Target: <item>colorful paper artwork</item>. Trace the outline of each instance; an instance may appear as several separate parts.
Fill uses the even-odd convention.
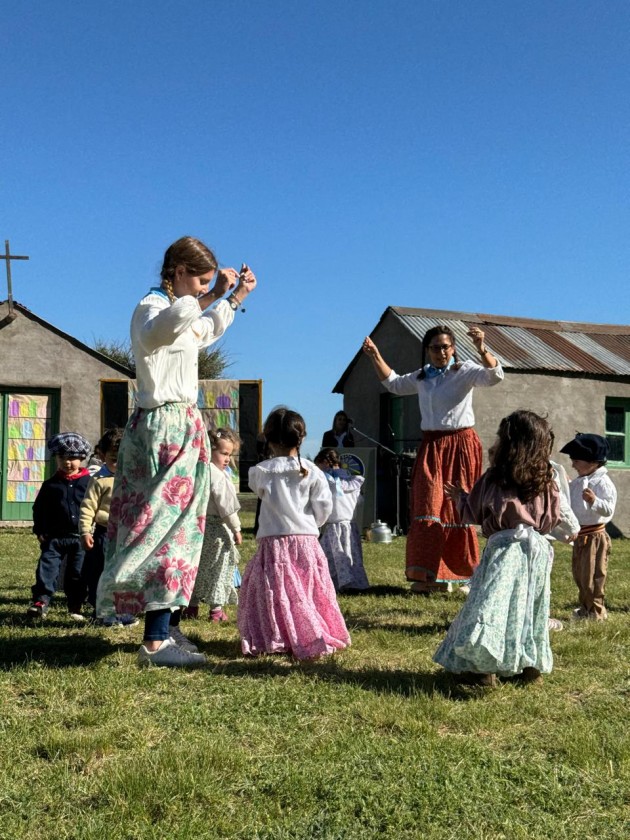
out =
[[[33,502],[41,484],[45,478],[48,458],[46,443],[51,433],[51,398],[47,395],[8,394],[7,427],[7,465],[6,502]]]
[[[221,428],[228,428],[238,435],[239,429],[239,380],[201,380],[199,384],[197,404],[207,429],[214,430]],[[233,467],[231,477],[238,489],[239,484],[238,455],[233,460]]]

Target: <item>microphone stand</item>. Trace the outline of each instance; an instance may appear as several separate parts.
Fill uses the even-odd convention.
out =
[[[401,536],[403,533],[400,522],[400,485],[402,469],[402,456],[365,433],[352,423],[352,429],[364,438],[374,443],[377,447],[394,456],[396,471],[396,525],[393,531],[393,536]]]

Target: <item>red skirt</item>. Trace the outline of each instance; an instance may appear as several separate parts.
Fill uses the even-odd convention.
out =
[[[460,523],[454,504],[444,496],[444,482],[460,484],[469,492],[482,473],[482,446],[473,427],[451,431],[426,431],[420,445],[412,473],[410,502],[411,524],[407,539],[406,560],[406,576],[408,580],[428,583],[467,582],[479,562],[479,548],[474,526]]]

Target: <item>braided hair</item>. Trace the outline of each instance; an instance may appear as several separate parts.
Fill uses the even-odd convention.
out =
[[[165,253],[161,272],[162,284],[172,304],[175,300],[173,285],[177,266],[183,265],[187,272],[194,276],[200,276],[217,269],[218,263],[215,255],[205,244],[198,239],[188,236],[179,239],[170,246]]]
[[[309,471],[302,465],[300,454],[300,446],[306,436],[306,427],[305,422],[301,415],[285,407],[279,407],[271,412],[264,423],[263,432],[267,443],[289,449],[297,449],[297,456],[300,469],[300,476],[305,477]]]
[[[320,450],[313,462],[319,466],[323,464],[326,468],[335,469],[341,467],[341,459],[336,449],[328,447]]]
[[[429,329],[425,334],[422,341],[422,355],[421,370],[417,378],[421,380],[425,379],[426,373],[424,369],[427,362],[426,358],[429,345],[432,339],[439,335],[445,334],[449,337],[454,349],[454,362],[458,364],[455,336],[451,328],[446,325],[442,324]]]

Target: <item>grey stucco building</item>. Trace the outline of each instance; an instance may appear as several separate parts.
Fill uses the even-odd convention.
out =
[[[504,382],[494,388],[477,389],[474,394],[476,428],[485,450],[493,441],[500,418],[519,408],[526,408],[548,416],[555,432],[556,446],[555,458],[566,467],[569,477],[573,477],[569,458],[556,451],[579,431],[606,435],[612,448],[608,468],[619,493],[617,508],[610,530],[613,535],[630,535],[630,326],[621,326],[538,320],[441,310],[388,307],[371,334],[386,361],[400,374],[420,368],[422,338],[427,330],[439,324],[446,324],[454,331],[459,360],[478,358],[466,333],[473,324],[485,330],[487,345],[500,361],[506,373]],[[377,379],[369,359],[359,351],[332,390],[344,396],[344,409],[365,433],[398,452],[413,453],[421,439],[418,397],[397,397],[386,392]],[[371,445],[358,439],[356,445]]]
[[[51,325],[20,304],[3,301],[0,305],[0,497],[0,524],[31,520],[33,501],[42,480],[50,474],[52,465],[45,442],[58,431],[77,431],[95,445],[106,427],[125,424],[133,388],[133,372]]]

